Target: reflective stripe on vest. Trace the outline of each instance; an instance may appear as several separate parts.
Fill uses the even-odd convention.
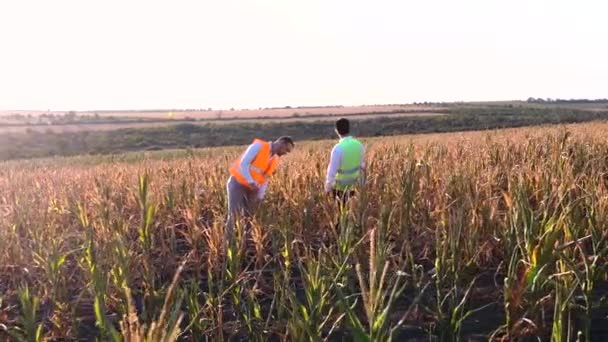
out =
[[[338,172],[345,175],[354,173],[360,171],[360,166],[357,166],[357,167],[347,170],[345,170],[339,169]]]
[[[358,178],[351,178],[353,179],[335,180],[335,184],[337,185],[344,186],[352,185],[356,183],[357,179]]]
[[[261,174],[264,174],[264,171],[257,167],[253,165],[251,165],[250,170],[254,171]]]

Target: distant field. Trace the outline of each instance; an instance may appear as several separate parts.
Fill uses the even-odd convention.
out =
[[[187,123],[198,125],[203,124],[225,124],[274,123],[323,121],[331,121],[340,116],[361,120],[385,117],[433,117],[471,110],[502,110],[506,108],[526,108],[540,110],[566,109],[597,113],[608,111],[608,103],[603,102],[585,103],[556,103],[548,102],[544,103],[515,101],[495,101],[491,102],[457,102],[453,103],[355,106],[297,107],[214,110],[209,109],[189,110],[130,110],[116,111],[112,110],[100,111],[48,111],[6,110],[0,111],[0,134],[41,133],[68,133],[102,131],[109,131],[123,129],[158,128]]]
[[[412,112],[435,111],[445,109],[439,106],[423,105],[371,105],[369,106],[351,106],[317,107],[273,108],[222,110],[177,110],[173,109],[159,110],[108,111],[76,111],[75,114],[93,116],[96,114],[102,117],[119,117],[155,119],[166,119],[171,117],[175,119],[211,119],[234,118],[288,117],[297,116],[304,117],[308,116],[331,115],[343,115],[363,113],[388,112],[395,112],[399,111],[408,112]],[[44,114],[65,115],[68,111],[36,111],[16,110],[12,111],[8,110],[0,110],[0,117],[18,114],[25,116],[29,115],[33,117],[37,117]]]
[[[239,118],[258,118],[263,117],[278,118],[298,116],[302,117],[324,115],[345,115],[363,113],[385,112],[398,111],[425,111],[443,109],[438,107],[411,105],[382,105],[380,106],[356,106],[334,107],[284,108],[262,109],[228,110],[213,110],[209,111],[199,110],[175,111],[156,111],[134,112],[99,112],[99,116],[123,116],[134,117],[157,118],[167,118],[170,112],[172,112],[175,119],[183,119],[187,118],[200,119]]]
[[[247,143],[254,137],[269,139],[282,135],[289,135],[298,141],[306,140],[325,139],[333,136],[333,116],[261,119],[211,120],[161,120],[144,122],[132,121],[112,122],[84,120],[78,124],[69,124],[81,118],[69,115],[63,125],[34,125],[23,127],[4,125],[5,129],[0,136],[0,160],[83,154],[108,154],[142,150],[153,150],[238,145]],[[368,137],[420,133],[447,132],[490,129],[548,124],[572,123],[588,121],[608,120],[608,111],[592,111],[557,107],[515,106],[510,104],[481,106],[480,105],[453,105],[445,112],[418,112],[414,113],[388,112],[373,114],[350,115],[353,120],[352,130],[357,136]]]
[[[162,127],[180,124],[181,123],[188,123],[201,125],[210,123],[223,125],[228,124],[271,122],[295,122],[299,121],[303,122],[336,120],[336,116],[315,116],[310,115],[299,117],[283,117],[277,116],[271,119],[257,119],[253,118],[249,119],[219,120],[187,121],[178,119],[149,122],[141,122],[91,123],[51,125],[27,125],[14,123],[10,125],[0,126],[0,133],[50,132],[59,133],[93,131],[104,131],[131,128],[143,128]],[[432,112],[406,112],[402,113],[378,114],[348,114],[349,119],[359,120],[386,117],[425,117],[446,115],[446,113]]]

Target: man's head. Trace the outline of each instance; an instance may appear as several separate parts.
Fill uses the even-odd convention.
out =
[[[273,153],[279,156],[282,156],[292,151],[292,150],[295,146],[294,142],[292,138],[288,136],[282,136],[273,142]]]
[[[345,118],[341,118],[336,121],[335,126],[335,130],[337,134],[341,137],[348,135],[350,132],[350,127],[349,120]]]

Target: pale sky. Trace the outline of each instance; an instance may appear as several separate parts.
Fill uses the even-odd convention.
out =
[[[421,1],[342,1],[322,0],[172,1],[0,0],[0,109],[77,110],[97,109],[250,108],[277,106],[384,104],[429,101],[476,101],[525,99],[531,96],[547,98],[608,98],[608,1],[491,1]]]

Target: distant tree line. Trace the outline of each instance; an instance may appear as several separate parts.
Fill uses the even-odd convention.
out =
[[[553,104],[583,104],[587,103],[594,104],[608,104],[608,99],[605,98],[601,99],[562,99],[556,98],[558,99],[545,98],[547,99],[530,97],[526,102],[530,103]]]

